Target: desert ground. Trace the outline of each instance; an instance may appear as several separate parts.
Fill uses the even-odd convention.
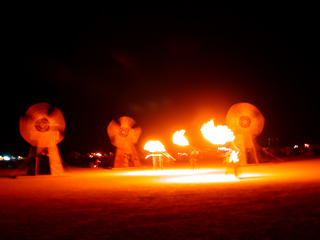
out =
[[[226,176],[224,167],[220,165],[201,165],[194,172],[186,166],[178,166],[161,171],[155,171],[148,167],[116,169],[66,167],[64,176],[56,177],[46,175],[11,178],[12,172],[0,170],[1,191],[0,196],[0,231],[1,239],[320,239],[320,158],[304,160],[250,165],[241,167],[240,179],[235,178],[231,171]]]

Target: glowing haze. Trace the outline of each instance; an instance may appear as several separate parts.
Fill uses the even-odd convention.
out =
[[[144,149],[150,152],[164,152],[166,151],[164,146],[160,141],[156,140],[157,141],[149,141],[144,145]]]
[[[224,144],[227,142],[233,141],[235,138],[235,137],[232,131],[227,126],[223,125],[219,125],[216,127],[213,120],[210,120],[210,121],[206,123],[202,126],[201,131],[205,139],[206,139],[212,143],[215,144]]]
[[[177,131],[173,134],[173,138],[172,139],[174,144],[180,145],[183,146],[188,146],[189,144],[189,143],[185,136],[184,137],[185,130],[183,129],[179,131]]]

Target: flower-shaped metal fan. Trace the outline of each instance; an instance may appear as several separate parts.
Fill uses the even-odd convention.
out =
[[[64,136],[63,132],[64,132],[66,126],[64,118],[61,111],[56,108],[50,108],[50,105],[46,103],[39,103],[34,105],[29,108],[24,116],[20,118],[19,127],[20,125],[20,132],[23,138],[29,143],[33,146],[42,148],[47,147],[52,147],[56,145],[63,140]]]
[[[229,128],[233,130],[236,134],[250,135],[253,138],[257,137],[262,131],[264,126],[265,120],[258,108],[257,108],[253,105],[249,103],[237,103],[232,106],[227,113],[226,122]]]
[[[132,148],[133,144],[135,144],[138,140],[141,132],[141,128],[140,127],[132,128],[133,125],[134,127],[135,122],[132,118],[125,116],[119,118],[119,120],[120,126],[116,121],[112,120],[107,127],[107,132],[112,144],[116,147],[130,152]]]

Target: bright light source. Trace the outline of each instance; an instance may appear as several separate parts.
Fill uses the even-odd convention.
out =
[[[294,148],[298,148],[298,145],[294,145]]]
[[[177,131],[175,132],[172,139],[173,139],[173,143],[179,145],[184,146],[188,146],[189,144],[188,140],[185,138],[184,133],[185,135],[185,130],[183,129],[179,131]]]
[[[309,148],[311,146],[307,143],[305,143],[304,146],[305,148]]]
[[[202,125],[201,131],[204,137],[205,138],[209,141],[214,144],[224,144],[227,142],[233,141],[235,138],[234,133],[226,126],[219,125],[216,127],[213,120],[210,120],[210,121]]]
[[[150,152],[164,152],[166,151],[164,146],[161,142],[157,140],[158,141],[149,141],[144,145],[144,149]]]
[[[10,157],[8,156],[3,156],[3,160],[8,161],[10,160]]]

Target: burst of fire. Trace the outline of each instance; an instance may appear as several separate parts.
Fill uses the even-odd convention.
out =
[[[185,130],[183,129],[179,131],[177,131],[173,134],[173,138],[172,139],[174,144],[180,145],[183,146],[188,146],[189,144],[188,140],[186,138],[184,135],[185,134]]]
[[[210,121],[206,123],[202,126],[201,131],[204,137],[209,141],[214,144],[224,144],[227,142],[233,141],[235,138],[235,137],[232,131],[227,126],[219,125],[216,127],[213,120],[210,120]]]
[[[166,151],[164,146],[160,141],[156,140],[157,141],[149,141],[144,145],[144,149],[150,152],[164,152]]]
[[[238,156],[239,152],[237,151],[232,150],[230,155],[229,162],[233,162],[234,163],[239,162],[239,160]]]

